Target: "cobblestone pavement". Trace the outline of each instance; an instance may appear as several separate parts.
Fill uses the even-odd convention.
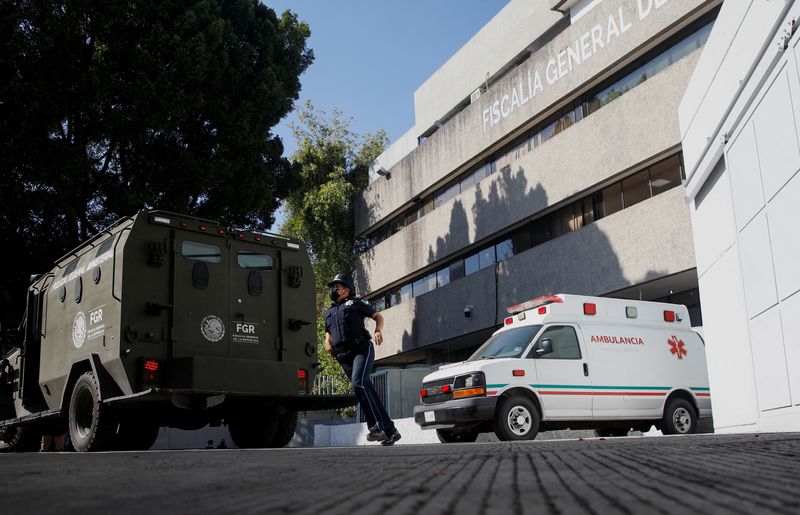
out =
[[[157,451],[130,453],[0,455],[0,504],[3,513],[222,513],[410,514],[557,513],[634,513],[743,513],[800,513],[800,433],[751,435],[710,435],[503,443],[261,450]]]

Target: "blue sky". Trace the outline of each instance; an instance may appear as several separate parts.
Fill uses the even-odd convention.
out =
[[[301,78],[302,90],[298,106],[310,98],[316,107],[328,111],[335,107],[352,119],[351,128],[358,133],[370,132],[383,128],[392,142],[406,132],[414,123],[413,92],[420,85],[487,22],[506,5],[507,0],[406,0],[398,3],[381,0],[262,0],[279,14],[288,9],[296,13],[299,19],[309,24],[312,33],[308,45],[315,52],[315,61]],[[296,147],[286,121],[296,120],[291,113],[274,131],[283,139],[288,157]]]

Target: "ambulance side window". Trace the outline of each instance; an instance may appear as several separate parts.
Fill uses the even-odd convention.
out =
[[[567,326],[553,326],[546,329],[539,339],[541,341],[546,338],[551,340],[553,352],[539,356],[538,359],[580,359],[581,355],[580,348],[576,332],[573,327]]]

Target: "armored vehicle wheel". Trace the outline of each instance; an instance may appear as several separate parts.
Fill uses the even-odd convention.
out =
[[[445,429],[437,429],[436,432],[438,438],[441,443],[467,443],[476,441],[479,433],[475,431],[465,430],[460,431]]]
[[[661,429],[664,434],[691,434],[696,432],[697,428],[697,414],[693,406],[686,399],[675,398],[668,403],[662,420]]]
[[[603,428],[595,430],[596,436],[601,437],[616,437],[627,436],[629,432],[629,429],[619,427],[621,428]]]
[[[111,415],[109,408],[102,404],[99,384],[93,372],[86,372],[79,377],[74,386],[70,401],[68,423],[71,442],[76,451],[82,452],[102,450],[108,447],[113,441],[117,424]]]
[[[496,409],[493,424],[495,433],[500,440],[533,440],[538,433],[541,417],[538,409],[530,399],[520,396],[512,396],[501,399]]]
[[[271,410],[263,413],[255,414],[249,417],[245,416],[232,419],[228,423],[230,435],[237,447],[242,448],[263,448],[270,447],[278,432],[279,415]]]
[[[160,429],[156,424],[149,423],[124,422],[120,424],[115,447],[121,450],[146,450],[150,449],[157,439]]]
[[[28,427],[15,426],[2,429],[0,429],[0,452],[34,452],[38,450],[41,442],[41,433],[34,428]]]
[[[295,434],[298,418],[298,414],[294,411],[288,411],[278,417],[276,433],[269,446],[275,448],[283,447],[291,441]]]

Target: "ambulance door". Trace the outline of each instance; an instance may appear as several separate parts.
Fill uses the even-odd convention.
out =
[[[278,254],[276,250],[268,246],[236,241],[231,243],[230,258],[231,357],[275,361],[279,360],[279,351],[276,343],[279,327],[279,302],[280,296]]]
[[[228,355],[230,334],[228,306],[228,252],[225,238],[210,234],[202,234],[179,231],[174,235],[174,313],[172,317],[173,339],[173,357],[202,356],[224,357]]]
[[[565,324],[549,325],[541,332],[531,351],[530,357],[534,359],[539,384],[533,386],[539,392],[544,411],[543,416],[549,419],[587,419],[591,417],[592,399],[591,386],[587,365],[586,352],[582,345],[579,330],[576,326]]]

